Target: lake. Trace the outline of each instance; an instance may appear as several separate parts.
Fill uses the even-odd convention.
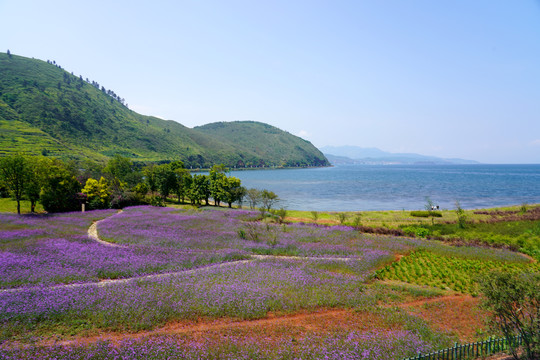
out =
[[[242,185],[248,188],[266,189],[274,192],[283,200],[276,206],[292,210],[344,211],[395,210],[415,210],[424,209],[427,196],[442,209],[455,209],[456,199],[464,209],[484,208],[501,206],[540,203],[540,165],[476,165],[343,165],[324,168],[232,171],[228,174],[242,180]]]

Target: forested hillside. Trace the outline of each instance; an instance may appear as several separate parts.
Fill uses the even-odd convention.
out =
[[[182,160],[188,168],[209,167],[213,164],[223,163],[228,166],[315,166],[328,165],[326,158],[309,142],[265,124],[250,122],[233,124],[234,133],[221,134],[215,131],[215,124],[195,129],[188,128],[174,121],[167,121],[154,117],[141,115],[129,109],[123,98],[92,80],[68,72],[52,61],[42,61],[0,52],[0,155],[14,153],[39,154],[67,159],[89,159],[103,161],[117,153],[137,161],[155,161]]]
[[[261,166],[268,165],[263,162],[265,158],[274,158],[279,160],[277,164],[281,166],[328,166],[329,164],[324,155],[319,151],[309,142],[270,125],[252,121],[237,121],[233,122],[221,122],[209,124],[194,128],[199,131],[221,141],[236,146],[242,154],[253,153],[248,157],[242,160],[247,163],[251,163],[255,166]],[[260,159],[258,164],[256,159]]]

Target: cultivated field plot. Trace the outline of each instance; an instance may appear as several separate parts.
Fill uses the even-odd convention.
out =
[[[41,358],[97,359],[106,358],[258,358],[398,359],[486,336],[482,313],[478,309],[478,299],[465,294],[474,292],[475,273],[493,268],[538,270],[538,266],[522,255],[508,251],[465,247],[455,248],[433,241],[361,234],[349,227],[269,223],[258,219],[259,212],[216,209],[183,210],[145,206],[128,208],[118,213],[112,210],[52,215],[24,216],[0,213],[0,358],[28,359]],[[88,236],[89,227],[98,219],[97,232],[103,244]],[[443,274],[454,281],[437,280],[437,270]],[[444,268],[433,268],[436,263],[446,264]],[[462,319],[452,310],[457,308]]]

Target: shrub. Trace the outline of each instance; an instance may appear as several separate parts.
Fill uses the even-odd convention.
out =
[[[352,223],[355,228],[359,228],[357,227],[361,226],[361,214],[357,214],[353,219]]]
[[[406,235],[420,237],[420,238],[424,238],[428,236],[430,232],[429,233],[429,229],[423,227],[413,226],[408,226],[404,228],[403,227],[403,231]]]
[[[158,207],[163,207],[165,206],[163,198],[160,196],[152,196],[148,198],[146,198],[146,200],[150,205]]]
[[[343,225],[347,219],[348,217],[348,215],[347,214],[343,212],[338,212],[336,216],[337,216],[339,222]]]
[[[416,217],[426,217],[424,218],[431,217],[442,217],[442,213],[438,211],[426,211],[423,210],[419,211],[411,211],[410,214],[411,216]]]
[[[114,209],[121,209],[130,206],[141,205],[146,203],[141,195],[137,193],[124,190],[116,191],[111,195],[110,207]]]
[[[275,211],[275,215],[277,215],[278,219],[277,219],[280,224],[283,223],[284,220],[287,215],[287,210],[283,208],[279,208],[281,209]]]
[[[503,333],[508,340],[517,334],[522,336],[525,359],[538,359],[540,355],[540,291],[540,274],[536,273],[513,274],[501,272],[495,272],[487,275],[480,281],[480,288],[485,297],[483,305],[492,313],[492,325]],[[514,358],[518,359],[517,350],[509,340],[510,349]]]

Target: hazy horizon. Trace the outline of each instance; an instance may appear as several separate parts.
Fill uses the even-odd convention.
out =
[[[459,158],[488,163],[540,163],[540,41],[540,1],[508,2],[504,0],[442,3],[424,0],[372,2],[362,1],[286,1],[260,2],[238,1],[163,1],[155,3],[121,1],[84,3],[54,0],[48,2],[22,0],[0,2],[4,29],[0,49],[17,55],[55,61],[69,72],[94,80],[124,98],[133,111],[175,121],[190,127],[221,121],[253,120],[267,123],[310,141],[317,147],[346,145],[380,149],[391,153],[412,153],[443,158]]]

